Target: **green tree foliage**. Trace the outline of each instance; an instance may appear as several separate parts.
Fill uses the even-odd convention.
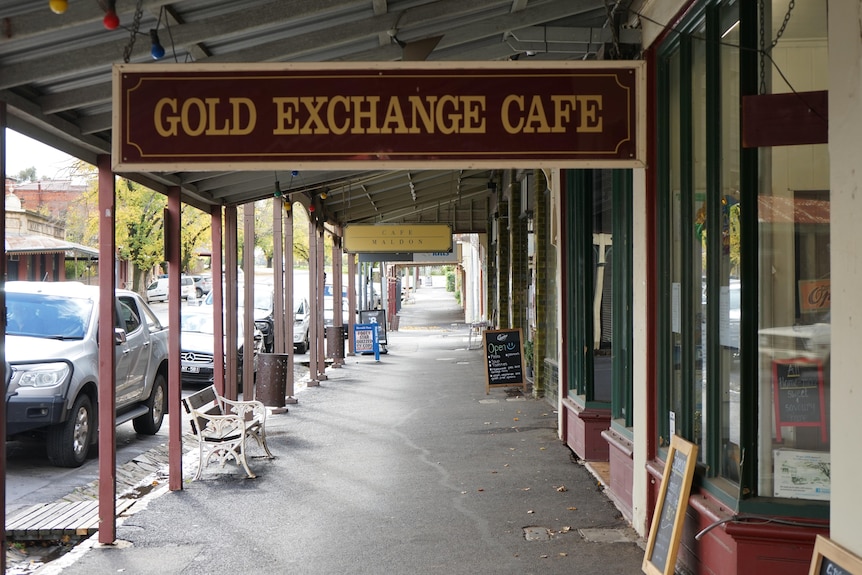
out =
[[[117,183],[116,240],[119,256],[133,264],[133,290],[143,291],[148,273],[157,267],[164,273],[164,245],[163,212],[167,203],[166,196],[126,179],[119,179]],[[88,191],[70,208],[67,223],[67,239],[88,246],[98,246],[98,183],[97,172],[93,166],[80,162],[71,169],[74,176],[88,178]],[[184,203],[181,208],[181,268],[186,272],[197,271],[197,256],[201,247],[210,247],[211,235],[211,215]],[[284,208],[281,200],[260,200],[255,204],[255,246],[265,254],[267,266],[272,266],[274,248],[273,237],[273,207]],[[295,266],[307,265],[310,251],[308,235],[309,215],[298,203],[283,213],[285,227],[292,223],[293,231]],[[240,209],[238,230],[240,252],[243,240],[242,209]],[[327,246],[331,245],[331,240],[326,236]],[[330,251],[327,247],[327,259]]]
[[[164,230],[163,213],[168,201],[166,196],[129,180],[121,178],[116,183],[115,240],[119,257],[132,263],[132,289],[143,293],[148,272],[164,264]],[[71,241],[90,246],[99,246],[98,185],[95,168],[80,166],[77,174],[86,176],[89,180],[88,188],[76,204],[69,209],[67,223],[67,238]],[[208,243],[210,236],[210,216],[188,205],[183,205],[181,209],[181,268],[188,271],[199,248]]]
[[[264,255],[266,262],[266,267],[271,268],[273,264],[274,252],[273,227],[274,208],[283,209],[283,204],[281,200],[266,199],[255,202],[255,245]],[[283,211],[283,226],[288,226],[292,222],[294,249],[293,247],[294,260],[297,264],[301,262],[308,263],[309,256],[308,233],[308,224],[309,220],[307,212],[298,204],[294,204],[290,211]]]
[[[163,215],[167,202],[166,196],[126,179],[119,179],[117,186],[117,194],[115,219],[116,241],[119,256],[133,264],[132,290],[143,291],[147,273],[164,260],[164,228]]]
[[[294,255],[295,261],[308,263],[310,254],[308,231],[309,221],[308,212],[298,204],[294,204],[291,212],[292,216],[291,219],[293,223]]]
[[[87,190],[78,200],[67,207],[66,214],[66,239],[79,244],[94,247],[98,246],[98,222],[97,217],[98,205],[97,173],[94,166],[80,161],[73,166],[73,176],[84,179],[87,183]]]
[[[38,180],[37,175],[36,168],[31,166],[31,167],[21,170],[15,177],[16,180],[21,183],[26,182],[34,182]]]
[[[273,231],[273,225],[274,205],[277,204],[280,208],[281,202],[270,199],[255,201],[255,245],[263,252],[267,268],[273,267],[274,248]]]
[[[210,215],[192,206],[183,204],[181,208],[181,269],[189,273],[197,271],[197,259],[200,248],[211,245],[211,219]]]

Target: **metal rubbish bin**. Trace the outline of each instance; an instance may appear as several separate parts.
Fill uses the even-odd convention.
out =
[[[334,359],[343,359],[345,356],[345,328],[342,326],[325,326],[326,352],[326,357]]]
[[[279,408],[285,406],[286,400],[286,386],[288,371],[288,354],[260,353],[258,357],[258,364],[255,391],[255,398],[266,406]]]

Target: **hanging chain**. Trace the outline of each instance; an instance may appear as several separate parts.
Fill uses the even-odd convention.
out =
[[[779,40],[783,35],[790,20],[792,11],[795,7],[795,0],[789,0],[788,8],[783,21],[777,33],[775,38],[772,42],[770,50],[776,46]]]
[[[765,12],[764,1],[760,0],[759,5],[759,24],[760,72],[760,94],[766,94],[765,61],[767,52],[765,44]],[[789,0],[789,4],[782,23],[777,32],[775,38],[771,43],[769,49],[770,52],[776,45],[785,32],[790,20],[792,12],[795,7],[795,0]]]
[[[129,41],[124,50],[124,54],[123,55],[125,63],[129,63],[132,52],[140,26],[141,19],[143,14],[142,5],[143,0],[137,0],[133,22],[130,31],[130,36]]]
[[[758,52],[759,66],[759,77],[760,81],[759,94],[766,94],[765,65],[765,11],[764,0],[760,0],[758,8],[759,18],[759,48]]]

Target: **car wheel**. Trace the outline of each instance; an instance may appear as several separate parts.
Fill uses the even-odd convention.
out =
[[[204,294],[203,290],[200,288],[196,288],[196,296],[198,299],[202,299]]]
[[[309,346],[308,336],[306,339],[302,342],[301,343],[296,345],[295,348],[296,353],[303,354],[307,353]]]
[[[47,442],[47,449],[48,457],[52,464],[62,467],[80,467],[86,460],[95,426],[93,405],[90,399],[86,394],[82,394],[75,400],[69,417],[65,422],[51,426],[48,431]]]
[[[152,390],[146,404],[148,410],[146,414],[138,417],[133,420],[133,426],[136,432],[145,435],[155,435],[161,427],[164,416],[167,410],[166,393],[166,383],[163,375],[160,373],[155,376]]]

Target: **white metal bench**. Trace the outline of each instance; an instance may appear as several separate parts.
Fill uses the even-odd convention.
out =
[[[199,451],[199,461],[195,479],[201,479],[203,469],[214,456],[222,467],[230,458],[244,468],[249,478],[257,477],[248,466],[246,454],[246,439],[252,437],[265,452],[267,458],[274,458],[267,445],[265,427],[266,409],[260,401],[231,401],[217,394],[214,386],[209,386],[182,399],[182,403],[189,418],[192,432],[198,439]]]

